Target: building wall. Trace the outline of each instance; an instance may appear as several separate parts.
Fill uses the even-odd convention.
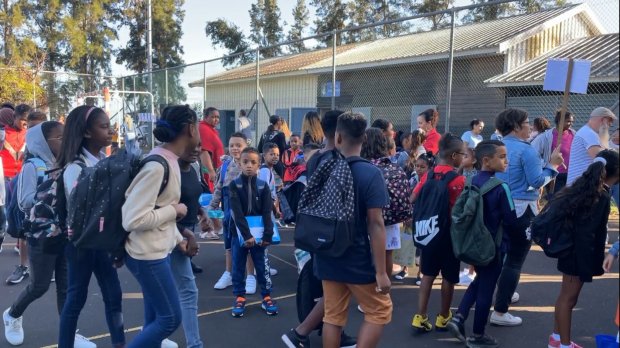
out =
[[[379,118],[389,119],[398,130],[410,130],[413,121],[415,129],[416,115],[412,115],[412,108],[416,105],[436,105],[440,113],[439,130],[443,132],[445,125],[447,81],[448,64],[446,60],[351,71],[337,73],[336,79],[341,83],[341,96],[336,98],[336,107],[345,110],[365,108],[370,111],[370,121]],[[480,118],[490,125],[495,116],[505,108],[505,96],[503,90],[484,87],[483,81],[502,72],[504,56],[488,56],[456,59],[454,63],[450,131],[459,135],[469,128],[469,122],[474,118]],[[329,108],[330,98],[320,98],[319,103],[320,108]],[[331,76],[322,74],[319,78],[319,86],[326,81],[331,81]],[[493,131],[492,126],[487,130],[490,135]]]
[[[276,109],[288,109],[296,107],[315,107],[317,98],[317,76],[306,75],[308,76],[296,76],[260,79],[260,86],[266,103],[270,113],[275,115]],[[244,81],[242,82],[236,82],[215,84],[211,85],[207,84],[206,93],[206,105],[211,105],[223,110],[234,110],[238,114],[239,110],[244,109],[248,112],[256,99],[256,81]],[[258,121],[255,125],[256,136],[261,134],[267,129],[269,114],[261,101],[259,111]]]

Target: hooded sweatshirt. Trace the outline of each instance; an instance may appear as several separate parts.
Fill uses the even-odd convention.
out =
[[[19,206],[22,211],[29,211],[34,204],[38,183],[37,168],[33,163],[25,162],[22,169],[18,182],[17,191],[17,197]],[[26,136],[26,143],[30,157],[36,157],[44,161],[48,170],[54,168],[56,161],[55,157],[50,149],[42,131],[41,124],[28,129]]]

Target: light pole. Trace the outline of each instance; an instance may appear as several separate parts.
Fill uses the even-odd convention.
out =
[[[152,62],[152,4],[151,0],[147,0],[147,33],[146,42],[147,50],[146,48],[147,60],[148,82],[149,92],[152,92],[152,73],[153,69]]]

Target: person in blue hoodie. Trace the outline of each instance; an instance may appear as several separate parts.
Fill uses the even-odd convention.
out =
[[[57,296],[57,309],[60,315],[65,302],[67,290],[67,263],[64,254],[57,254],[45,253],[41,244],[26,231],[31,276],[29,285],[21,292],[16,300],[3,314],[5,326],[5,337],[10,345],[21,345],[24,340],[24,332],[22,326],[22,315],[30,304],[45,294],[49,288],[52,279],[55,278]],[[60,152],[64,128],[61,123],[54,121],[47,121],[29,129],[26,136],[26,145],[28,149],[28,157],[24,163],[17,185],[17,198],[21,210],[25,212],[27,218],[35,202],[38,185],[51,176],[60,174],[61,171],[53,171],[56,167],[56,158]],[[95,345],[82,336],[76,335],[76,347],[95,347]]]

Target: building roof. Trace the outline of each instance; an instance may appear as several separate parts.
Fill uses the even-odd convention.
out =
[[[556,48],[520,66],[512,71],[493,77],[485,81],[488,86],[497,87],[542,85],[545,77],[547,61],[550,58],[565,58],[582,59],[591,61],[590,82],[618,82],[620,69],[619,58],[619,34],[616,33],[578,39]]]
[[[456,26],[455,31],[455,56],[500,54],[516,43],[520,42],[541,31],[574,16],[580,16],[593,30],[594,35],[606,32],[586,4],[568,6],[534,13],[502,18],[495,20]],[[409,63],[448,58],[450,43],[450,28],[436,30],[416,33],[390,38],[341,46],[337,48],[336,60],[339,71],[373,66]],[[315,51],[268,59],[261,62],[260,76],[270,76],[292,74],[320,73],[332,70],[332,49],[328,48]],[[206,78],[208,83],[255,78],[255,64],[248,64]],[[204,82],[201,80],[190,83],[190,87],[202,87]]]

